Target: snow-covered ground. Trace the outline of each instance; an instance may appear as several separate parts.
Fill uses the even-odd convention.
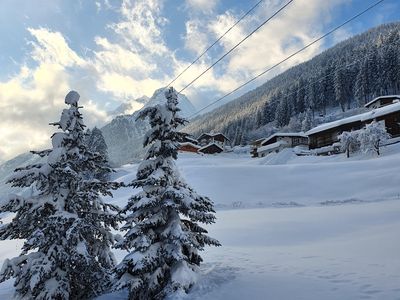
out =
[[[203,156],[192,154],[180,154],[178,162],[183,177],[200,193],[213,199],[217,208],[217,223],[209,226],[210,235],[218,239],[224,246],[217,248],[207,248],[204,254],[204,262],[198,283],[184,299],[308,299],[400,299],[400,171],[400,143],[386,147],[381,157],[357,155],[348,159],[343,155],[326,157],[296,156],[289,150],[259,159],[251,159],[247,154],[224,154],[212,156]],[[5,258],[17,255],[21,242],[3,240],[0,244],[0,264]],[[135,176],[136,165],[126,165],[114,175],[116,180],[131,181]],[[122,206],[133,191],[129,189],[121,189],[115,193],[115,197],[108,200]],[[12,282],[0,284],[0,299],[11,299]],[[126,299],[126,292],[104,296],[99,299]],[[118,259],[125,253],[116,252]]]

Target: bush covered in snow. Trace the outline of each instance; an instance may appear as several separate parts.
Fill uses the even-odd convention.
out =
[[[344,131],[343,133],[339,135],[340,146],[342,151],[346,153],[347,157],[349,157],[351,152],[352,153],[353,153],[359,150],[360,146],[359,140],[358,139],[359,131],[354,131],[348,132]]]
[[[375,152],[380,156],[380,148],[391,136],[388,134],[384,124],[380,122],[373,121],[372,123],[366,124],[364,128],[350,132],[346,132],[346,131],[339,135],[339,138],[342,151],[346,152],[347,158],[352,153],[360,150],[364,153]]]
[[[375,121],[369,124],[368,124],[359,132],[358,136],[358,140],[360,144],[361,151],[365,153],[372,152],[376,152],[380,156],[380,147],[391,137],[387,132],[384,124],[380,122],[375,122]]]

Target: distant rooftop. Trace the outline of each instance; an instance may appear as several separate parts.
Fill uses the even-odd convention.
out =
[[[303,132],[297,132],[295,133],[276,133],[272,135],[265,139],[264,140],[262,143],[263,144],[267,142],[276,137],[302,137],[307,138],[308,136]]]
[[[223,133],[217,132],[219,133],[204,133],[199,136],[198,139],[199,141],[203,136],[210,137],[215,137],[220,135],[222,136],[227,140],[229,140],[228,136],[227,138]]]
[[[374,103],[382,99],[392,99],[390,98],[399,99],[400,101],[400,95],[387,95],[383,96],[380,96],[375,98],[366,104],[365,103],[364,107],[368,107]]]

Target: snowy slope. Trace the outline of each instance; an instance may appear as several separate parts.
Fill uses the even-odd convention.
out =
[[[254,299],[290,300],[295,299],[313,300],[328,299],[400,299],[400,242],[397,235],[400,230],[400,190],[399,185],[400,143],[384,148],[382,157],[359,155],[346,159],[343,154],[329,157],[297,157],[288,152],[259,159],[252,159],[245,153],[214,155],[179,154],[178,164],[183,176],[198,192],[212,198],[217,206],[217,223],[209,226],[210,235],[220,240],[223,246],[219,248],[207,248],[204,254],[205,261],[197,284],[185,299],[225,300]],[[14,256],[21,243],[3,240],[0,244],[0,263],[7,257]],[[122,166],[114,176],[115,180],[128,182],[134,178],[137,164]],[[122,206],[134,192],[129,188],[118,190],[113,199],[107,200]],[[10,281],[0,285],[0,299],[11,299],[12,287]],[[100,299],[126,299],[126,292],[103,295]],[[115,251],[119,260],[125,255],[122,251]],[[182,299],[173,296],[172,300]]]
[[[400,143],[382,149],[383,156],[376,158],[372,155],[360,155],[351,157],[347,159],[344,154],[326,157],[318,156],[296,156],[290,149],[258,159],[251,159],[248,154],[228,154],[203,156],[195,154],[180,154],[178,162],[183,176],[195,189],[213,199],[218,209],[294,206],[315,205],[330,205],[344,203],[377,201],[383,199],[395,199],[400,198],[400,175],[398,171],[400,163]],[[128,182],[135,177],[136,165],[128,165],[121,169],[121,180]],[[113,201],[122,202],[125,195],[122,191],[122,196],[117,195]]]

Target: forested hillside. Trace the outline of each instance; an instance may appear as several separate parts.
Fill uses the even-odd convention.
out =
[[[290,69],[270,80],[261,86],[222,106],[208,113],[194,119],[184,130],[196,136],[203,132],[216,131],[225,133],[235,145],[244,144],[252,140],[266,135],[278,130],[286,131],[291,130],[296,131],[307,130],[323,119],[329,109],[335,108],[344,112],[360,107],[376,96],[380,95],[400,93],[400,23],[392,23],[377,27],[340,43],[308,61]]]

